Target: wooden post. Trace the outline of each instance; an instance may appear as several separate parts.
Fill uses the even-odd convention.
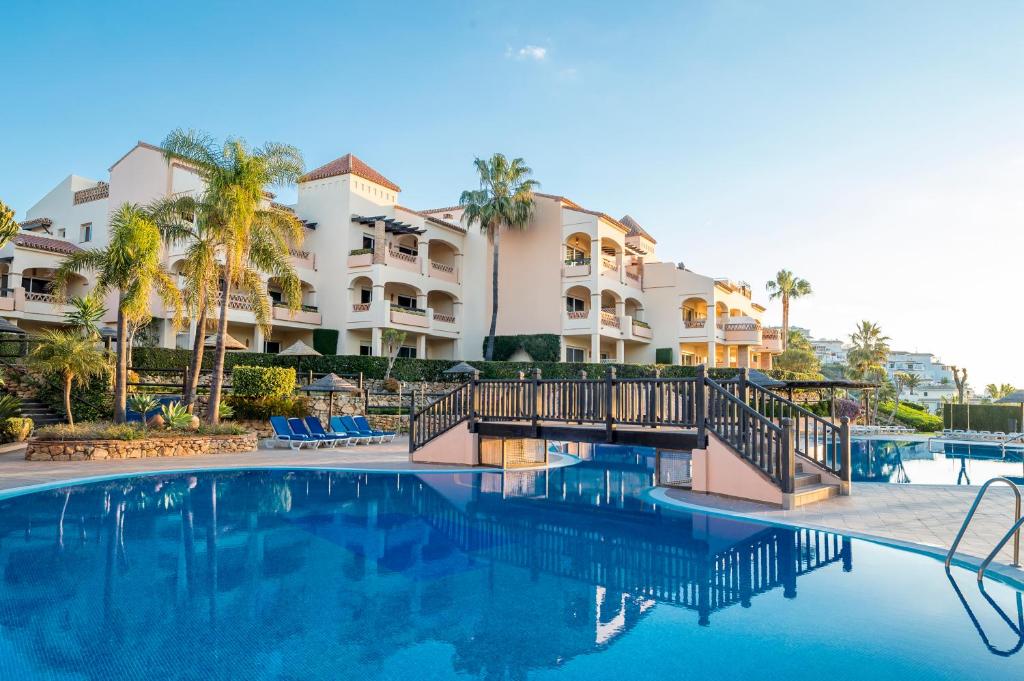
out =
[[[542,373],[539,368],[535,368],[533,372],[532,393],[532,423],[534,438],[538,437],[540,433],[539,424],[539,415],[540,407],[539,403],[540,395],[539,391],[541,383]]]
[[[843,495],[850,495],[852,486],[852,460],[850,426],[850,419],[846,416],[841,417],[840,434],[839,472],[840,482],[840,493]]]
[[[480,375],[479,371],[474,371],[470,380],[469,393],[469,401],[468,424],[470,432],[476,433],[477,405],[478,393],[477,389]]]
[[[786,417],[781,419],[781,425],[783,430],[782,437],[782,447],[780,465],[780,475],[782,492],[785,494],[793,494],[795,487],[795,447],[794,424],[792,418]]]
[[[411,398],[409,416],[409,422],[408,433],[410,460],[412,453],[416,450],[415,436],[416,397],[415,389],[411,393]]]
[[[579,389],[577,392],[577,417],[578,415],[577,423],[583,423],[582,418],[585,412],[586,399],[584,394],[586,389],[586,384],[581,384]],[[580,370],[580,381],[586,381],[588,377],[586,370]]]
[[[698,432],[698,447],[706,447],[707,405],[707,393],[706,368],[704,364],[697,366],[697,372],[695,388],[695,398],[696,402],[695,413],[695,419]]]
[[[518,421],[525,416],[524,391],[527,388],[525,372],[521,371],[517,372],[518,383],[514,392],[514,420]]]
[[[613,392],[616,384],[617,375],[615,366],[610,366],[606,374],[605,381],[606,390],[605,393],[605,412],[606,442],[611,443],[614,441],[614,425],[613,412],[615,404]]]

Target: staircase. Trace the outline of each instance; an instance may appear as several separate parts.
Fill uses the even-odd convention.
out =
[[[814,465],[797,460],[795,471],[794,481],[793,506],[798,507],[826,500],[840,495],[840,485],[823,481],[821,472],[814,472]]]
[[[64,422],[64,419],[56,413],[46,404],[34,399],[23,399],[21,407],[21,416],[32,419],[35,428],[42,426]]]

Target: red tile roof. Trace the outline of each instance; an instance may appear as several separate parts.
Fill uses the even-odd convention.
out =
[[[73,196],[73,204],[77,205],[110,197],[109,196],[109,184],[105,182],[99,181],[96,186],[76,191]]]
[[[13,243],[18,246],[56,253],[67,254],[71,254],[82,250],[77,246],[67,241],[38,236],[34,234],[20,233],[14,237]]]
[[[432,209],[422,210],[418,212],[425,214],[441,213],[448,212],[452,212],[462,210],[466,207],[459,205],[455,205],[457,206],[452,206]]]
[[[40,227],[48,228],[52,226],[53,222],[49,217],[42,217],[25,221],[19,224],[21,228],[27,230],[34,229]]]
[[[460,224],[456,223],[436,217],[431,213],[440,212],[436,210],[426,211],[419,211],[402,206],[396,204],[395,209],[403,211],[423,217],[429,221],[463,233],[468,230]]]
[[[627,236],[639,236],[646,239],[652,243],[656,243],[656,240],[648,233],[647,233],[637,221],[629,215],[624,215],[619,222],[629,228]]]
[[[348,174],[352,174],[390,189],[396,192],[401,192],[400,187],[392,182],[351,153],[317,168],[301,177],[299,181],[304,182]]]

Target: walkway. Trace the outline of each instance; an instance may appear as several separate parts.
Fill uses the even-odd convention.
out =
[[[677,489],[658,490],[667,503],[677,502],[688,507],[693,506],[769,521],[885,539],[897,543],[915,544],[932,548],[931,553],[946,553],[978,491],[979,487],[944,485],[905,485],[881,483],[855,483],[852,496],[834,498],[825,502],[791,510],[784,510],[749,501],[719,497]],[[986,496],[960,546],[959,553],[978,558],[984,558],[1013,522],[1013,495],[1008,487],[993,487]],[[1007,565],[1011,559],[1012,540],[996,560]],[[1016,571],[1018,578],[1024,577],[1024,571]]]

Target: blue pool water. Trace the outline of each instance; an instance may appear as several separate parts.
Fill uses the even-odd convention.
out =
[[[0,678],[80,680],[379,679],[822,679],[1011,679],[1024,674],[1020,591],[989,579],[983,593],[967,570],[953,569],[951,582],[938,560],[824,532],[767,526],[659,508],[644,500],[653,461],[645,452],[597,447],[587,462],[541,472],[384,474],[260,471],[157,475],[55,489],[0,501]]]
[[[979,485],[994,477],[1004,476],[1024,485],[1024,451],[1019,447],[1001,449],[998,445],[933,441],[914,441],[853,438],[851,455],[854,482],[888,482],[918,484]]]

